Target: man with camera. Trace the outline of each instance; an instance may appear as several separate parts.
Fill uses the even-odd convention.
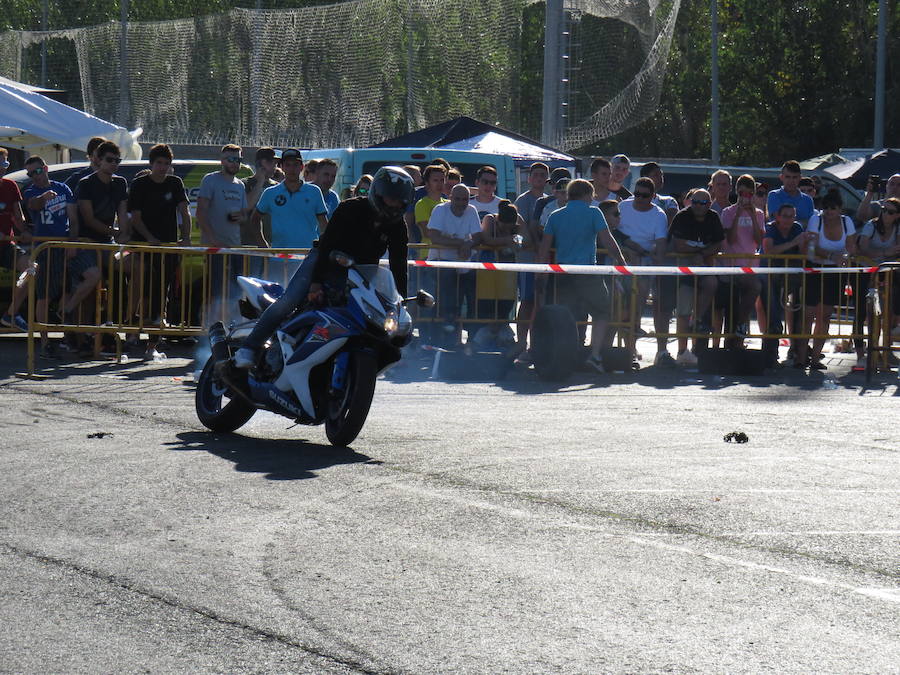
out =
[[[865,195],[858,208],[856,218],[859,223],[864,223],[880,215],[882,203],[885,199],[894,198],[900,198],[900,172],[893,175],[884,183],[879,175],[871,175],[867,182],[866,191]],[[883,189],[883,196],[881,200],[872,201],[876,193],[881,193]]]

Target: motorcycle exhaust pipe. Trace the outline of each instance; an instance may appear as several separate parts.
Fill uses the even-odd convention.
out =
[[[208,336],[210,344],[211,352],[216,361],[223,361],[229,359],[230,355],[227,342],[227,337],[224,325],[221,321],[217,321],[208,329]]]

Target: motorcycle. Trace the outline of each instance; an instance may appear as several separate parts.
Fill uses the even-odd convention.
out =
[[[226,326],[220,321],[211,326],[208,333],[212,353],[198,379],[195,398],[196,412],[201,423],[214,432],[232,432],[247,423],[257,410],[269,410],[305,425],[325,425],[326,437],[334,446],[346,446],[355,439],[363,427],[370,408],[378,375],[401,359],[401,348],[411,340],[412,322],[405,306],[411,300],[424,307],[433,307],[435,298],[421,289],[414,297],[404,298],[398,293],[391,271],[378,265],[358,265],[347,255],[334,251],[330,258],[346,271],[346,282],[327,286],[328,303],[322,308],[300,308],[286,318],[260,352],[256,364],[249,371],[236,369],[231,360],[263,310],[285,292],[279,284],[251,277],[236,277],[244,297],[238,302],[244,321]]]

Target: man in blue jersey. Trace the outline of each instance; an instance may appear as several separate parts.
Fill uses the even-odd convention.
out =
[[[282,152],[281,167],[285,174],[284,181],[265,190],[260,197],[251,217],[251,230],[256,233],[261,245],[279,249],[284,248],[311,249],[327,225],[327,207],[320,189],[316,184],[302,180],[303,163],[300,151],[296,149],[287,149]],[[271,260],[269,266],[269,277],[277,281],[287,282],[298,265]],[[271,242],[265,242],[261,228],[263,214],[269,214],[271,225]]]
[[[38,268],[36,280],[37,317],[42,322],[47,323],[48,302],[59,300],[61,313],[66,323],[71,322],[64,317],[71,314],[98,283],[101,276],[94,254],[85,250],[56,248],[40,252],[37,262]],[[37,239],[78,241],[78,225],[76,199],[68,185],[49,179],[45,162],[40,156],[32,156],[25,162],[25,169],[32,182],[24,191],[23,199],[33,224],[33,234]],[[46,332],[41,332],[41,356],[52,358],[56,351],[48,341]],[[69,290],[64,298],[64,290]]]
[[[263,245],[270,245],[275,248],[311,248],[313,243],[325,229],[327,209],[321,190],[317,185],[302,181],[301,176],[303,165],[300,150],[288,149],[282,152],[282,168],[285,174],[285,180],[279,184],[266,189],[260,198],[252,216],[251,229],[255,232],[259,232],[258,238]],[[267,244],[263,238],[261,231],[262,214],[269,214],[271,218],[272,241]]]
[[[548,219],[538,253],[538,262],[550,263],[550,251],[556,249],[556,263],[572,265],[595,265],[597,261],[597,246],[602,246],[619,266],[626,264],[619,247],[610,231],[604,215],[600,209],[591,205],[595,195],[592,183],[583,179],[575,179],[567,185],[568,202],[564,207],[552,213]],[[610,295],[608,285],[602,275],[579,275],[560,275],[557,284],[557,291],[560,303],[568,306],[576,320],[582,320],[589,314],[592,320],[592,330],[590,354],[586,362],[588,366],[599,372],[604,372],[600,353],[610,313]]]

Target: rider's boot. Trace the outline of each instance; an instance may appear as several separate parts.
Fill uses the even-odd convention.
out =
[[[235,368],[247,370],[251,368],[255,365],[257,356],[255,350],[247,347],[242,347],[233,355],[233,364]]]

